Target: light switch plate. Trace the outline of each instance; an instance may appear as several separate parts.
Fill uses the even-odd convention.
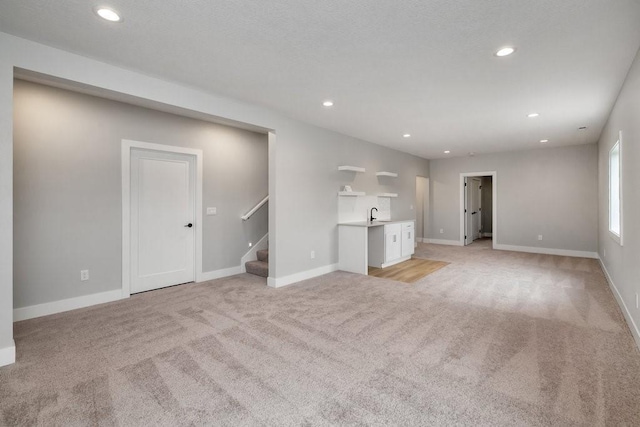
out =
[[[217,213],[217,208],[215,207],[207,207],[206,211],[206,215],[210,216],[211,215],[216,215]]]

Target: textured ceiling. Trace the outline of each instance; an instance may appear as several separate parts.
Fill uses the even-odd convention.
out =
[[[200,0],[178,1],[138,0],[107,0],[100,2],[81,0],[1,0],[0,5],[0,30],[8,33],[129,68],[277,109],[289,116],[359,138],[429,158],[445,157],[443,150],[451,150],[451,156],[540,147],[539,139],[550,139],[549,146],[596,142],[640,43],[640,3],[636,0],[300,0]],[[100,20],[92,11],[97,4],[110,6],[123,14],[124,22],[115,24]],[[507,58],[495,58],[494,51],[505,45],[517,46],[517,53]],[[327,98],[336,102],[330,110],[320,104]],[[526,118],[528,112],[541,113],[537,119]],[[587,131],[577,131],[579,126],[588,126]]]

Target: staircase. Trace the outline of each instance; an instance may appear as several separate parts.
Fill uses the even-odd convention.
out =
[[[245,263],[247,273],[256,275],[267,278],[269,273],[268,264],[268,249],[266,250],[257,250],[257,260],[253,261],[249,261]]]

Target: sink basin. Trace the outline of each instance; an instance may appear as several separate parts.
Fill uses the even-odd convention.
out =
[[[375,224],[386,223],[391,222],[391,220],[376,220],[368,222],[371,224]]]

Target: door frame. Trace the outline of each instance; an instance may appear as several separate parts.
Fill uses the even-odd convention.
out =
[[[464,211],[465,201],[465,188],[464,184],[465,178],[491,176],[492,178],[492,248],[496,250],[497,242],[497,218],[498,214],[497,207],[497,171],[487,171],[483,172],[466,172],[460,173],[460,217],[459,240],[459,246],[465,246],[464,232],[465,230],[465,215]]]
[[[195,237],[194,242],[195,282],[201,282],[203,277],[202,266],[203,228],[202,200],[203,188],[203,150],[123,139],[121,149],[122,181],[122,296],[126,298],[131,295],[131,254],[130,249],[131,229],[130,225],[131,215],[130,199],[131,195],[131,150],[135,148],[154,151],[191,155],[195,157],[196,170],[195,195]]]

